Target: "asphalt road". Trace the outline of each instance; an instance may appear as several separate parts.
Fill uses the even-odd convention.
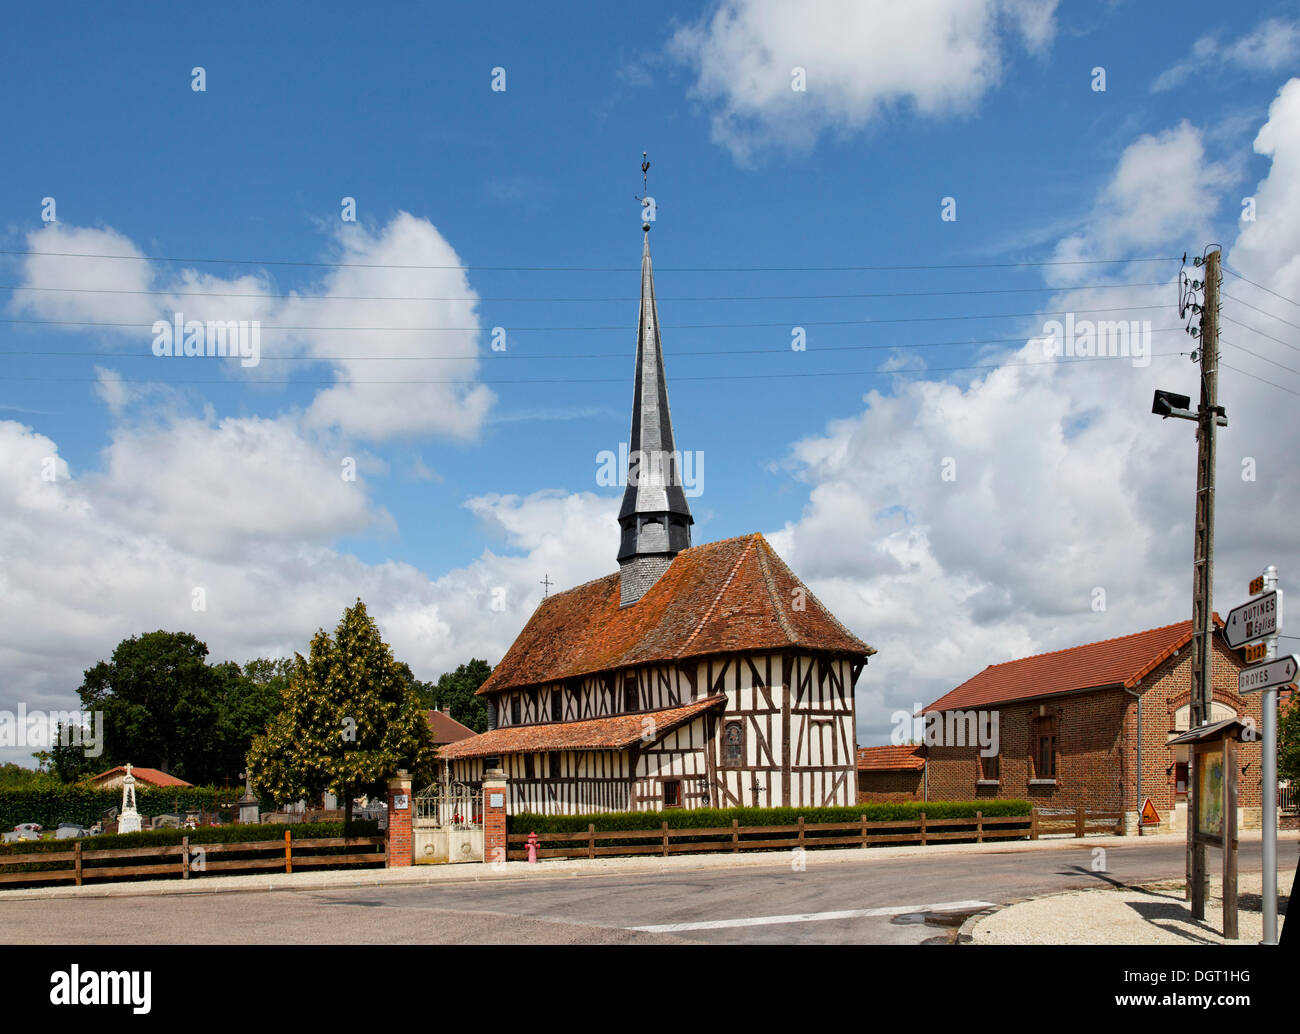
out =
[[[1088,847],[817,864],[816,852],[809,853],[806,872],[783,867],[543,878],[477,883],[190,895],[0,901],[0,942],[11,944],[184,943],[189,944],[543,943],[556,944],[677,943],[950,943],[956,926],[923,921],[931,905],[960,919],[979,906],[1112,882],[1142,883],[1183,877],[1184,855],[1181,842],[1140,843],[1106,848],[1103,871],[1094,871],[1094,849]],[[1278,853],[1289,883],[1297,860],[1293,841],[1282,842]],[[1258,844],[1240,853],[1240,872],[1259,871]],[[1211,865],[1217,872],[1218,852],[1211,852]]]

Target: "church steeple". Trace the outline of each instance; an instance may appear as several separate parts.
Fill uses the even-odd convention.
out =
[[[625,606],[637,602],[668,568],[677,552],[690,547],[690,527],[693,521],[682,485],[680,455],[676,449],[671,421],[649,245],[649,214],[643,224],[644,238],[641,271],[641,291],[627,485],[619,517],[621,535],[618,559],[620,566],[620,602]]]

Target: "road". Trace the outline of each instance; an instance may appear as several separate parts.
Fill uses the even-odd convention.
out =
[[[816,852],[809,853],[805,872],[781,866],[399,886],[373,886],[327,890],[0,901],[0,942],[14,944],[186,943],[198,944],[537,943],[560,944],[671,943],[950,943],[956,926],[924,921],[923,913],[933,905],[962,917],[978,907],[1072,889],[1182,878],[1185,853],[1181,842],[1135,843],[1106,848],[1103,871],[1094,871],[1094,847],[903,858],[818,864]],[[1260,870],[1258,844],[1240,852],[1240,872]],[[1280,857],[1289,884],[1297,861],[1293,841]]]

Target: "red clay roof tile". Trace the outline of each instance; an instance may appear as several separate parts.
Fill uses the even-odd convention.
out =
[[[156,769],[136,766],[132,765],[132,774],[138,782],[161,787],[189,787],[193,784]],[[91,782],[95,782],[115,774],[125,774],[125,766],[117,766],[91,777]]]
[[[432,734],[434,745],[449,744],[475,735],[474,731],[451,717],[445,712],[436,709],[426,710],[426,720]]]
[[[638,742],[647,731],[646,719],[653,721],[652,731],[655,737],[689,721],[708,710],[725,702],[725,695],[719,694],[686,705],[658,711],[634,713],[577,721],[516,726],[496,729],[442,748],[438,756],[443,759],[473,758],[499,754],[528,753],[556,750],[619,750]]]
[[[638,665],[723,653],[797,647],[865,658],[876,651],[852,634],[811,594],[759,533],[685,549],[638,602],[625,608],[619,606],[619,575],[615,573],[545,598],[478,693],[489,693]]]
[[[1190,620],[1134,634],[992,665],[926,707],[923,712],[968,709],[1107,686],[1132,687],[1190,642],[1193,633]],[[1222,620],[1215,613],[1216,628],[1222,628]]]
[[[922,744],[910,745],[887,745],[859,748],[857,752],[857,770],[862,771],[912,771],[924,769],[925,763]]]

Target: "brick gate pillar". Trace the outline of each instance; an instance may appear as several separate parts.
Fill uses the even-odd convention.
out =
[[[387,867],[411,866],[414,862],[414,849],[412,831],[412,781],[406,769],[399,769],[396,776],[388,780],[387,811]]]
[[[507,859],[508,846],[506,817],[507,781],[501,768],[492,768],[484,772],[483,794],[484,862],[490,864],[503,864]]]

